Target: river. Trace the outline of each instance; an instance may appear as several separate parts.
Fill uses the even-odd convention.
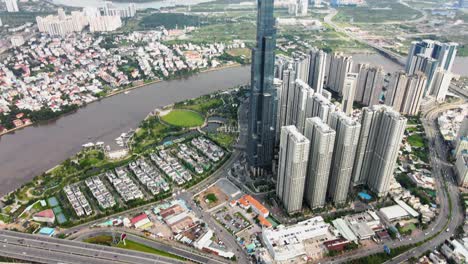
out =
[[[114,139],[124,132],[136,127],[154,109],[176,102],[196,97],[216,91],[223,90],[248,83],[250,75],[250,67],[236,67],[203,73],[185,79],[168,81],[153,84],[133,90],[128,94],[123,93],[90,104],[74,113],[45,124],[35,125],[0,137],[0,195],[4,195],[29,181],[35,176],[55,166],[79,151],[82,145],[88,142],[104,141],[106,144],[113,143]]]
[[[394,72],[400,70],[404,70],[403,66],[401,66],[389,59],[381,55],[376,53],[370,54],[356,53],[358,54],[351,54],[353,58],[353,61],[355,64],[360,63],[369,63],[372,65],[381,65],[386,72]],[[456,57],[452,68],[452,72],[459,75],[463,76],[468,77],[468,57]]]

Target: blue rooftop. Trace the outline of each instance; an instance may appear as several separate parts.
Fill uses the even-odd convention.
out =
[[[39,234],[42,235],[52,236],[55,232],[55,229],[54,228],[44,227],[40,229]]]

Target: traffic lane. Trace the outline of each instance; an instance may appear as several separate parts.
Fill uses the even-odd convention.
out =
[[[130,233],[124,230],[116,229],[115,232],[119,233],[126,233],[128,239],[134,241],[138,243],[144,244],[150,247],[169,253],[188,259],[194,262],[201,263],[206,263],[212,259],[204,257],[189,251],[184,250],[176,247],[155,241],[146,239]],[[83,240],[87,238],[92,237],[103,235],[107,235],[111,236],[112,232],[111,231],[96,229],[92,230],[92,229],[87,232],[81,235],[79,239]],[[91,247],[96,245],[90,244]],[[108,249],[113,249],[112,247]]]
[[[151,260],[157,260],[162,263],[183,263],[183,262],[152,254],[143,253],[136,251],[127,250],[85,243],[73,241],[54,239],[50,240],[45,237],[41,237],[30,235],[33,238],[26,238],[23,236],[18,238],[13,235],[0,235],[0,242],[4,244],[35,248],[56,252],[60,252],[97,258],[115,261],[117,260],[129,263],[155,263]]]
[[[64,252],[55,251],[50,249],[37,248],[33,247],[24,246],[11,244],[5,244],[4,242],[0,242],[0,256],[8,255],[17,257],[24,260],[28,260],[39,261],[42,263],[58,263],[62,262],[73,263],[84,263],[97,264],[120,263],[129,263],[127,262],[122,262],[119,260],[106,260],[98,259],[94,257],[90,256],[85,256]]]

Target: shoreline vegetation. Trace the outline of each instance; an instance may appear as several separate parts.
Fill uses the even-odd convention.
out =
[[[240,102],[240,98],[244,98],[246,94],[245,86],[231,87],[231,92],[219,91],[174,103],[172,109],[178,111],[184,115],[178,116],[179,121],[185,121],[179,126],[175,124],[163,124],[160,120],[158,115],[149,115],[141,121],[128,143],[129,152],[126,156],[114,159],[105,156],[104,149],[94,148],[84,148],[75,154],[12,191],[0,198],[4,206],[0,211],[9,216],[4,223],[14,223],[18,218],[25,219],[42,209],[51,208],[55,206],[50,204],[49,199],[56,198],[65,220],[57,225],[62,228],[66,228],[124,211],[142,205],[164,200],[172,194],[166,190],[153,195],[147,195],[140,199],[134,200],[108,208],[102,208],[96,202],[84,183],[86,179],[100,175],[116,168],[128,166],[129,163],[140,158],[149,159],[149,155],[162,148],[176,154],[179,143],[189,142],[196,137],[203,136],[219,146],[227,153],[223,158],[203,168],[203,172],[197,172],[193,166],[177,158],[187,169],[193,173],[190,180],[182,184],[177,184],[167,175],[163,174],[163,178],[173,186],[188,188],[204,180],[217,170],[231,156],[232,146],[235,142],[238,135],[237,131],[232,131],[228,128],[237,127],[237,108]],[[73,184],[84,190],[84,196],[88,198],[94,213],[85,217],[77,216],[70,204],[63,189],[64,187]],[[194,120],[198,122],[202,116],[204,125],[208,124],[210,118],[217,118],[227,129],[209,133],[203,133],[201,127],[194,128],[190,123]],[[39,200],[48,201],[46,206],[36,206]],[[25,232],[32,232],[37,226],[25,228]],[[0,221],[3,221],[2,214],[0,214]],[[208,71],[219,70],[219,68],[215,68]],[[190,114],[197,113],[196,118]],[[211,131],[207,127],[207,132]],[[131,174],[131,178],[135,176]]]
[[[75,109],[61,113],[59,116],[46,120],[42,120],[38,122],[33,122],[7,130],[3,132],[0,132],[0,139],[4,135],[11,134],[16,131],[23,129],[27,127],[54,120],[56,120],[68,114],[72,114],[81,108],[83,108],[92,103],[103,100],[107,98],[127,92],[165,81],[169,81],[178,80],[188,77],[195,76],[199,74],[207,73],[209,72],[222,70],[236,67],[240,67],[245,66],[234,61],[234,63],[224,65],[214,68],[205,69],[193,74],[188,76],[176,77],[164,80],[158,79],[159,80],[154,80],[141,84],[111,92],[110,93],[91,102],[83,105]]]

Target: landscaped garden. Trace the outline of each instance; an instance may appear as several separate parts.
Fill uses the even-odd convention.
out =
[[[220,92],[176,103],[173,110],[162,118],[154,115],[148,116],[140,125],[128,143],[129,147],[129,155],[116,160],[108,159],[104,149],[98,148],[84,149],[47,172],[39,175],[29,182],[3,198],[3,207],[0,212],[0,220],[6,222],[15,221],[21,214],[23,218],[32,214],[22,214],[26,207],[40,200],[46,200],[51,197],[56,197],[60,206],[60,213],[66,220],[59,223],[62,227],[71,226],[143,204],[163,199],[170,194],[165,192],[148,198],[131,201],[122,206],[113,207],[107,210],[100,210],[96,204],[91,204],[94,214],[87,217],[77,217],[63,190],[68,185],[81,182],[90,177],[99,175],[119,167],[126,166],[137,158],[147,155],[156,149],[169,147],[179,140],[188,141],[192,138],[200,136],[202,132],[187,129],[187,127],[199,126],[205,122],[205,118],[216,116],[224,124],[230,128],[237,128],[237,110],[241,100],[245,97],[245,89],[238,89],[228,92]],[[237,137],[237,132],[218,132],[214,131],[205,135],[216,144],[228,150],[232,149],[232,145]],[[186,182],[183,187],[188,188],[206,178],[215,170],[230,156],[229,151],[223,159],[196,176],[190,181]],[[94,201],[93,196],[86,187],[81,187],[86,198],[90,201]],[[212,204],[216,204],[224,198],[216,194],[216,200]],[[104,183],[108,180],[104,178]]]
[[[163,116],[161,116],[161,120],[166,123],[177,127],[185,127],[183,128],[197,127],[203,125],[204,121],[204,117],[200,114],[194,111],[181,109],[173,109],[167,114]]]

